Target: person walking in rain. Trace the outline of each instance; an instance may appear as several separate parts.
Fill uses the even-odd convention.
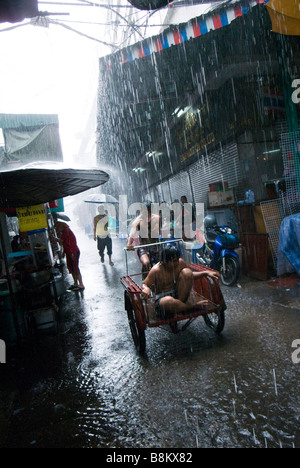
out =
[[[85,288],[83,284],[82,277],[79,267],[79,263],[80,251],[74,234],[67,224],[64,222],[57,221],[54,226],[56,232],[59,237],[52,236],[53,239],[62,245],[64,252],[66,256],[67,266],[69,271],[73,278],[74,283],[69,289],[76,291],[83,291]]]
[[[94,218],[94,240],[97,241],[97,246],[101,260],[101,263],[104,263],[104,253],[106,247],[107,253],[109,259],[109,263],[112,267],[114,264],[112,261],[112,240],[108,228],[108,221],[107,212],[105,212],[103,204],[98,207],[98,214]]]

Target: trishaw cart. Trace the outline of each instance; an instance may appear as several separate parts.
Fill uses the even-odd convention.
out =
[[[198,308],[186,314],[170,318],[163,318],[156,315],[155,308],[155,291],[146,303],[141,297],[142,273],[138,274],[128,275],[127,253],[125,248],[127,275],[121,278],[121,283],[125,289],[124,296],[125,309],[127,313],[131,334],[136,348],[139,353],[143,354],[146,349],[146,341],[145,332],[147,328],[161,327],[168,324],[171,332],[176,333],[183,331],[198,317],[202,316],[206,325],[220,335],[225,325],[225,316],[226,304],[217,279],[205,276],[195,280],[193,289],[188,300],[191,304],[200,300],[207,300],[209,304],[200,309]],[[193,263],[187,265],[194,272],[211,270],[198,264]],[[181,239],[157,243],[156,245],[160,244],[169,243],[182,242]],[[179,322],[183,322],[180,327]],[[136,245],[135,249],[140,248]]]

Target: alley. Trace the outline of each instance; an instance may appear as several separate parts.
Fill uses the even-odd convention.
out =
[[[123,290],[119,279],[125,272],[123,242],[114,238],[114,267],[100,263],[95,242],[75,224],[74,228],[81,251],[81,268],[86,288],[84,293],[67,292],[62,303],[62,321],[57,335],[42,336],[34,346],[27,346],[20,352],[8,350],[7,364],[0,365],[0,447],[136,448],[273,447],[291,448],[300,446],[300,410],[299,381],[300,365],[292,362],[292,342],[300,337],[299,293],[297,289],[287,291],[272,288],[269,284],[242,279],[240,287],[222,289],[227,303],[226,322],[222,336],[218,337],[199,318],[182,334],[175,335],[157,328],[146,331],[147,353],[144,358],[137,355],[131,337],[123,302]],[[130,260],[130,267],[136,270],[139,266],[134,257]]]

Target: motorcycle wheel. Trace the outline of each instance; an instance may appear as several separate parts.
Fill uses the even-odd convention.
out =
[[[237,281],[239,277],[240,273],[240,264],[238,259],[234,257],[227,255],[225,257],[225,267],[224,269],[223,262],[220,264],[220,271],[221,279],[224,285],[227,286],[233,286]]]

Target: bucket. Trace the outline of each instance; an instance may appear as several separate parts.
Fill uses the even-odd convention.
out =
[[[35,325],[38,330],[47,330],[51,328],[56,327],[56,310],[52,307],[46,307],[48,308],[44,308],[33,310],[32,309],[31,313],[34,318]]]
[[[2,292],[0,296],[0,339],[4,340],[8,344],[12,344],[17,342],[17,333],[14,318],[10,295],[9,295],[8,291],[6,294]],[[16,309],[16,313],[19,330],[21,339],[26,339],[27,335],[24,313],[20,306],[17,303]]]
[[[64,280],[63,275],[59,274],[55,274],[54,278],[56,291],[57,292],[57,296],[60,297],[66,293],[66,288]],[[51,291],[52,297],[56,298],[55,297],[55,294],[54,285],[52,281],[51,286]]]

